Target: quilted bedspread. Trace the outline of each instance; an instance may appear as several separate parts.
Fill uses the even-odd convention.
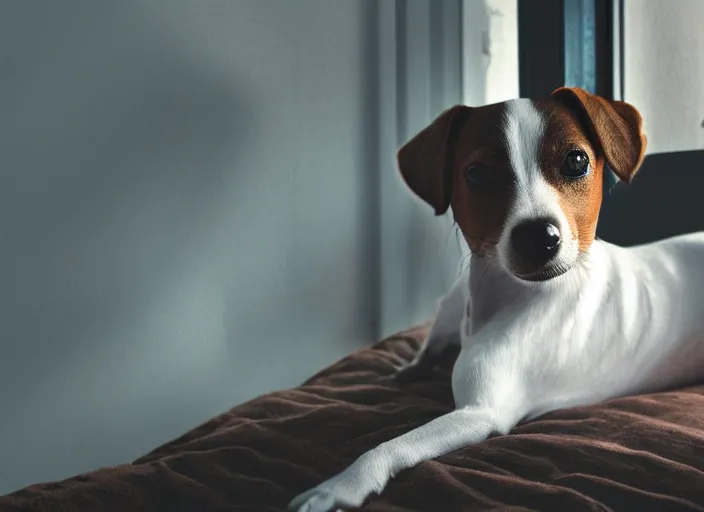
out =
[[[0,512],[41,511],[73,512],[280,511],[298,493],[341,471],[363,452],[453,409],[449,376],[455,354],[448,354],[442,366],[421,381],[401,384],[389,377],[396,365],[412,356],[422,340],[426,327],[418,327],[379,342],[345,358],[295,388],[264,395],[229,410],[129,464],[110,467],[57,482],[37,484],[0,498]],[[531,511],[704,511],[704,385],[676,391],[613,400],[603,404],[554,412],[516,427],[509,435],[492,438],[401,472],[380,496],[371,497],[362,510],[382,512],[480,510]]]

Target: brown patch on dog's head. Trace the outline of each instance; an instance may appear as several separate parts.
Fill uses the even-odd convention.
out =
[[[502,103],[478,107],[456,106],[447,110],[398,151],[398,165],[404,181],[416,195],[434,208],[436,215],[443,215],[451,205],[454,217],[473,254],[483,255],[495,251],[510,215],[528,205],[546,211],[558,203],[570,227],[571,256],[566,252],[559,265],[561,269],[576,257],[577,251],[586,251],[594,240],[603,191],[603,175],[606,162],[622,181],[631,181],[642,161],[646,144],[641,117],[635,108],[625,103],[604,100],[580,89],[562,88],[555,91],[549,99],[527,103]],[[525,124],[517,123],[517,132],[511,132],[516,144],[525,144],[520,139],[524,129],[527,140],[538,132],[539,142],[525,157],[532,163],[524,169],[513,169],[507,139],[507,118],[519,112],[530,117]],[[578,179],[568,179],[561,173],[568,152],[582,150],[588,157],[591,171]],[[545,178],[535,187],[535,171]],[[552,201],[553,206],[536,202]],[[543,195],[544,188],[553,191]],[[568,236],[565,225],[563,239]]]
[[[456,106],[442,113],[433,123],[423,130],[400,149],[398,155],[398,164],[403,179],[415,194],[433,207],[437,215],[443,215],[451,205],[454,218],[473,254],[485,254],[498,242],[513,194],[514,183],[511,176],[509,160],[504,141],[503,124],[503,103],[474,108],[463,106]],[[479,166],[485,166],[488,182],[480,186],[469,186],[466,170]]]
[[[630,182],[638,170],[644,158],[647,145],[647,138],[643,131],[642,117],[636,108],[629,104],[621,101],[610,101],[578,88],[563,88],[556,89],[552,94],[552,98],[566,106],[574,113],[588,135],[593,141],[615,174],[624,182]]]
[[[536,106],[546,113],[547,125],[539,158],[541,170],[558,193],[559,201],[571,227],[573,237],[577,239],[581,251],[588,249],[595,237],[598,218],[603,196],[603,178],[606,162],[622,181],[630,182],[642,163],[647,142],[642,130],[642,119],[635,107],[623,102],[609,101],[577,88],[561,88],[553,92],[551,100],[536,102]],[[560,176],[559,171],[568,152],[575,149],[582,149],[588,156],[592,171],[579,180],[566,180]]]
[[[536,102],[536,107],[544,113],[546,121],[545,132],[538,156],[539,167],[546,180],[555,191],[561,208],[569,224],[572,237],[576,240],[581,251],[588,249],[595,237],[598,218],[603,195],[604,156],[594,146],[575,114],[561,103],[549,100]],[[569,152],[581,149],[587,155],[591,169],[584,177],[572,180],[565,178],[560,171]]]

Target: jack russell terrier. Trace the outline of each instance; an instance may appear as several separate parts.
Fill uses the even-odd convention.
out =
[[[433,366],[444,349],[454,342],[462,346],[451,376],[456,410],[364,453],[344,471],[293,499],[288,508],[302,512],[320,512],[360,506],[370,494],[381,493],[391,478],[402,470],[498,434],[508,434],[515,425],[556,409],[591,404],[620,396],[652,392],[688,384],[704,376],[704,231],[625,249],[594,238],[603,193],[602,178],[606,163],[623,182],[631,182],[643,159],[646,145],[640,113],[628,103],[606,100],[576,88],[559,88],[546,100],[519,99],[477,108],[458,106],[448,109],[398,151],[399,170],[410,190],[442,216],[450,207],[472,255],[468,267],[440,302],[438,314],[420,353],[395,375],[403,379],[414,378]]]

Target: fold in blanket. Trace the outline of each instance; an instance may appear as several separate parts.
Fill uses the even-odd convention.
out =
[[[396,364],[411,357],[426,332],[423,326],[387,339],[338,362],[295,389],[271,393],[234,408],[130,464],[108,468],[58,482],[34,485],[0,499],[0,511],[124,512],[279,511],[295,495],[342,470],[363,452],[453,409],[449,375],[455,354],[449,354],[441,367],[423,381],[401,385],[389,378]],[[596,406],[557,411],[516,427],[509,436],[500,436],[422,464],[398,475],[381,496],[373,497],[363,509],[377,512],[487,510],[526,511],[704,511],[704,386],[684,390],[615,400]]]

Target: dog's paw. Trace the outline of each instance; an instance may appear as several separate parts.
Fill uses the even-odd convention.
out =
[[[333,512],[355,507],[361,504],[342,503],[339,498],[331,492],[323,489],[314,488],[298,496],[288,504],[287,510],[293,512]]]
[[[288,505],[287,510],[293,512],[334,512],[340,510],[345,510],[361,506],[367,496],[359,495],[355,496],[349,492],[349,489],[339,489],[329,481],[301,494],[292,500]]]
[[[368,456],[363,456],[343,472],[294,498],[287,507],[287,511],[304,512],[332,512],[360,507],[371,494],[378,494],[382,490],[390,475],[379,473],[380,465],[369,464]]]

